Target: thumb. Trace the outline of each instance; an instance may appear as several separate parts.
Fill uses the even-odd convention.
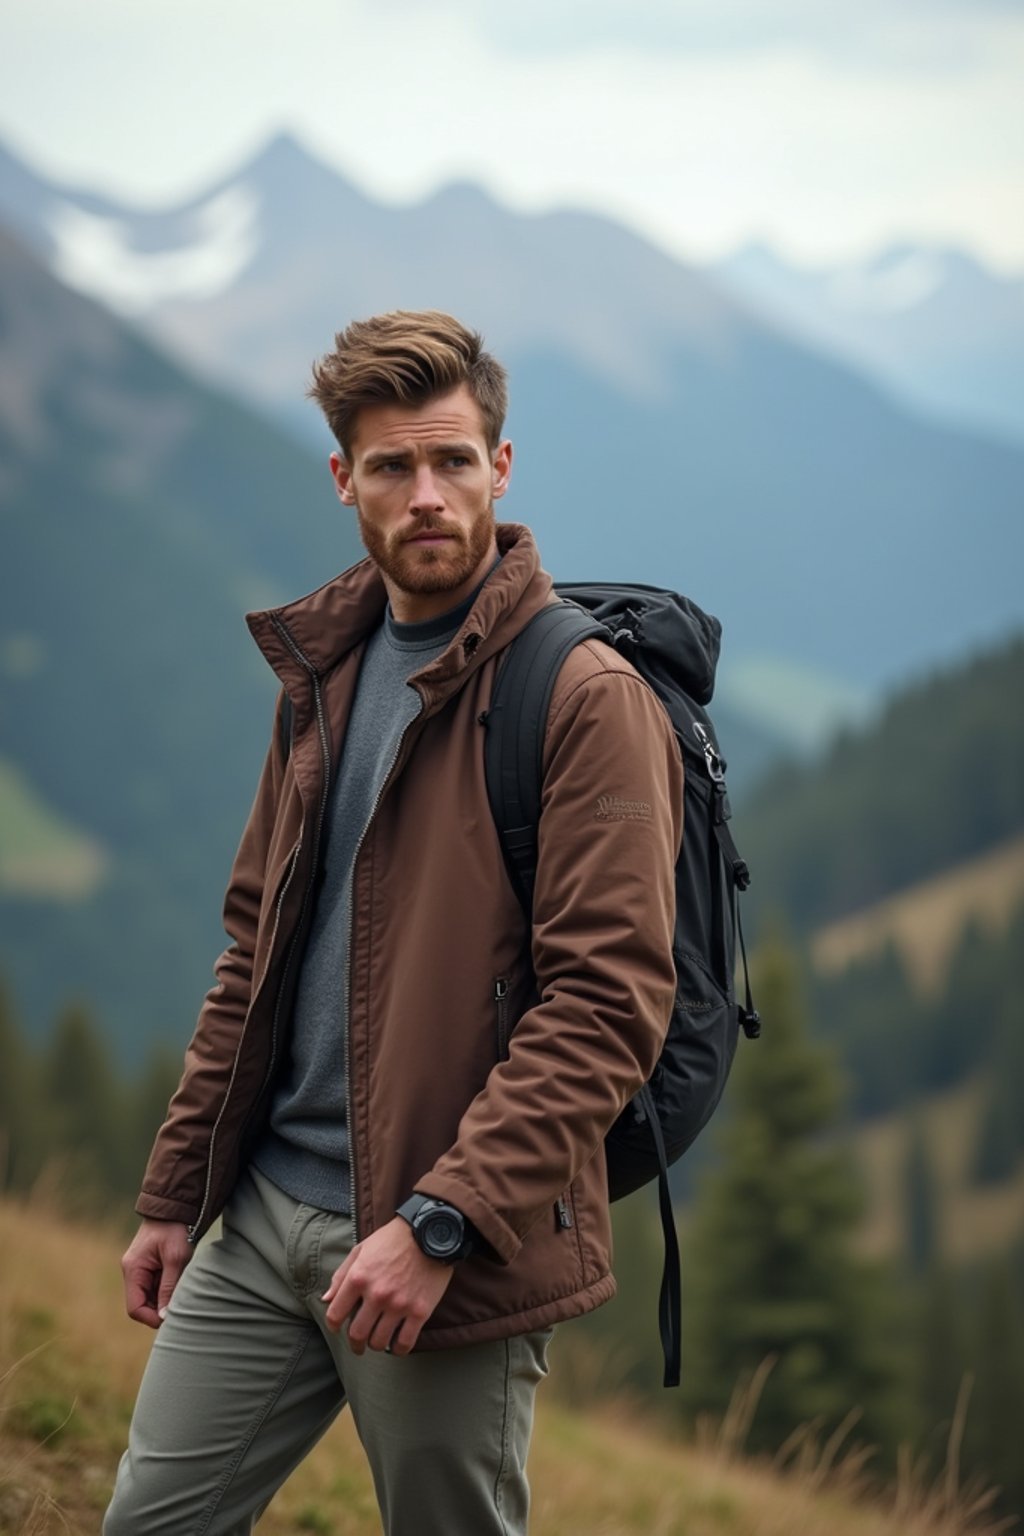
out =
[[[162,1269],[157,1298],[157,1311],[162,1321],[165,1316],[167,1309],[174,1291],[185,1267],[185,1260],[172,1256],[168,1256]]]

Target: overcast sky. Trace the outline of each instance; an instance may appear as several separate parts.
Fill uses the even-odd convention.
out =
[[[1024,271],[1024,0],[614,0],[243,0],[5,0],[0,51],[0,140],[43,172],[151,205],[179,198],[233,167],[272,133],[286,126],[364,189],[387,200],[409,201],[454,178],[474,178],[516,208],[582,205],[621,218],[679,254],[704,260],[758,237],[810,262],[859,255],[895,238],[963,244],[1003,268]]]

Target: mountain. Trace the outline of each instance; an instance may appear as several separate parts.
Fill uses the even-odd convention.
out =
[[[0,567],[0,964],[36,1030],[72,991],[88,998],[122,1050],[134,1055],[158,1038],[183,1039],[222,943],[216,911],[265,746],[275,682],[241,621],[245,609],[310,590],[361,555],[354,529],[311,451],[186,375],[101,307],[58,284],[17,241],[0,235],[0,527],[5,557]],[[740,783],[779,752],[777,742],[754,722],[724,708],[717,719]]]
[[[1008,277],[988,269],[976,258],[958,249],[897,244],[862,261],[820,268],[797,267],[764,245],[752,243],[709,269],[731,293],[787,332],[866,372],[891,392],[925,413],[1024,442],[1024,273]]]
[[[499,206],[478,187],[451,185],[414,207],[387,207],[362,193],[282,136],[240,170],[178,208],[142,213],[72,190],[0,172],[0,209],[66,278],[131,311],[191,368],[232,387],[310,441],[326,441],[304,396],[309,365],[348,317],[384,308],[438,305],[478,325],[510,367],[518,465],[506,511],[532,524],[556,577],[653,580],[681,588],[723,619],[723,694],[729,699],[732,674],[756,664],[762,717],[792,728],[794,668],[815,667],[815,684],[798,702],[798,730],[809,742],[898,679],[1004,633],[1024,616],[1020,587],[1024,450],[926,422],[849,368],[800,345],[741,305],[708,275],[687,267],[607,219],[571,211],[524,217]]]
[[[90,998],[128,1054],[162,1033],[180,1040],[189,1030],[220,939],[216,909],[267,739],[275,683],[242,622],[245,609],[312,588],[358,555],[357,540],[316,457],[229,400],[189,379],[102,308],[60,286],[12,238],[0,236],[0,741],[0,967],[36,1024],[73,990]]]

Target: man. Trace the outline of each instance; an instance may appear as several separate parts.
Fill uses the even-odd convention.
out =
[[[248,619],[291,704],[290,742],[279,707],[271,744],[225,898],[225,926],[233,942],[221,957],[137,1203],[144,1222],[123,1260],[128,1314],[158,1330],[104,1530],[107,1536],[250,1532],[253,1519],[347,1401],[368,1454],[387,1536],[477,1536],[527,1530],[526,1462],[536,1388],[554,1323],[594,1308],[613,1294],[603,1134],[655,1064],[673,1002],[673,868],[680,835],[681,760],[662,706],[613,649],[589,640],[571,652],[555,684],[544,745],[544,790],[532,932],[507,878],[485,791],[483,744],[489,698],[504,648],[553,594],[528,530],[493,520],[511,473],[504,372],[473,333],[440,312],[399,312],[350,325],[315,370],[313,391],[339,444],[329,463],[340,502],[355,510],[368,558],[299,602]],[[598,803],[607,796],[646,807],[644,817],[609,818]],[[193,1245],[223,1208],[223,1234],[186,1267]]]

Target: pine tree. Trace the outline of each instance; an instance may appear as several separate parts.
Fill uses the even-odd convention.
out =
[[[979,1122],[973,1169],[974,1179],[985,1184],[1011,1178],[1024,1153],[1024,1117],[1020,1111],[1024,1099],[1024,1022],[1019,983],[1016,978],[1021,950],[1016,945],[1024,946],[1024,926],[1018,917],[1007,938],[1002,950],[1003,988],[997,1006],[991,1062],[991,1081]]]
[[[944,1462],[955,1406],[972,1353],[967,1335],[964,1292],[953,1271],[946,1265],[934,1261],[920,1283],[922,1290],[915,1296],[916,1336],[916,1388],[918,1403],[918,1429],[913,1441],[927,1451],[937,1472]]]
[[[981,1292],[975,1347],[977,1377],[968,1419],[967,1454],[972,1469],[1002,1486],[1004,1507],[1024,1514],[1024,1462],[1021,1455],[1021,1426],[1024,1421],[1024,1300],[1010,1260],[1001,1257],[988,1264]]]
[[[655,1407],[663,1407],[662,1375],[664,1368],[658,1325],[658,1296],[664,1253],[655,1189],[649,1186],[612,1206],[614,1265],[617,1288],[615,1299],[579,1320],[558,1344],[559,1351],[569,1356],[576,1349],[583,1362],[572,1374],[588,1387],[589,1397],[577,1390],[573,1399],[580,1407],[593,1397],[595,1389],[619,1397],[625,1389],[648,1398]]]
[[[793,958],[777,941],[758,956],[756,997],[766,1023],[763,1038],[753,1047],[742,1041],[729,1092],[730,1114],[721,1136],[722,1165],[702,1183],[688,1251],[685,1314],[684,1399],[691,1413],[724,1410],[739,1379],[775,1357],[749,1439],[755,1448],[776,1449],[800,1425],[817,1420],[827,1432],[856,1407],[863,1411],[862,1431],[891,1447],[896,1433],[892,1389],[895,1362],[883,1339],[887,1298],[879,1276],[857,1261],[851,1243],[861,1210],[860,1191],[849,1156],[835,1143],[841,1095],[837,1074],[824,1050],[808,1040]]]
[[[126,1186],[127,1123],[122,1094],[106,1049],[90,1012],[77,1002],[66,1007],[58,1017],[44,1065],[43,1088],[54,1126],[54,1151],[60,1164],[61,1188],[73,1205],[95,1207],[113,1195],[122,1194]]]
[[[151,1052],[145,1067],[134,1089],[131,1111],[131,1137],[130,1152],[127,1159],[130,1181],[127,1193],[134,1195],[141,1180],[155,1136],[166,1116],[170,1100],[178,1084],[182,1069],[181,1060],[164,1049],[156,1048]]]
[[[854,1113],[859,1117],[881,1113],[904,1104],[912,1093],[919,1091],[927,1031],[933,1027],[928,1008],[919,1000],[901,951],[890,940],[881,951],[853,960],[838,973],[823,975],[810,966],[806,981],[812,1012],[822,1038],[838,1044],[850,1074]]]
[[[904,1193],[905,1201],[905,1230],[908,1261],[911,1269],[917,1275],[922,1274],[939,1252],[939,1218],[937,1192],[924,1126],[920,1116],[915,1116],[910,1127],[906,1156]]]
[[[23,1038],[7,988],[0,980],[0,1191],[23,1192],[30,1188],[41,1168],[45,1138],[35,1063]]]
[[[1002,1002],[1014,984],[1017,966],[1017,954],[1009,965],[1000,964],[1002,945],[978,919],[968,920],[952,955],[942,993],[931,1002],[927,1032],[923,1037],[918,1079],[922,1086],[941,1088],[960,1082],[974,1067],[990,1058]]]

